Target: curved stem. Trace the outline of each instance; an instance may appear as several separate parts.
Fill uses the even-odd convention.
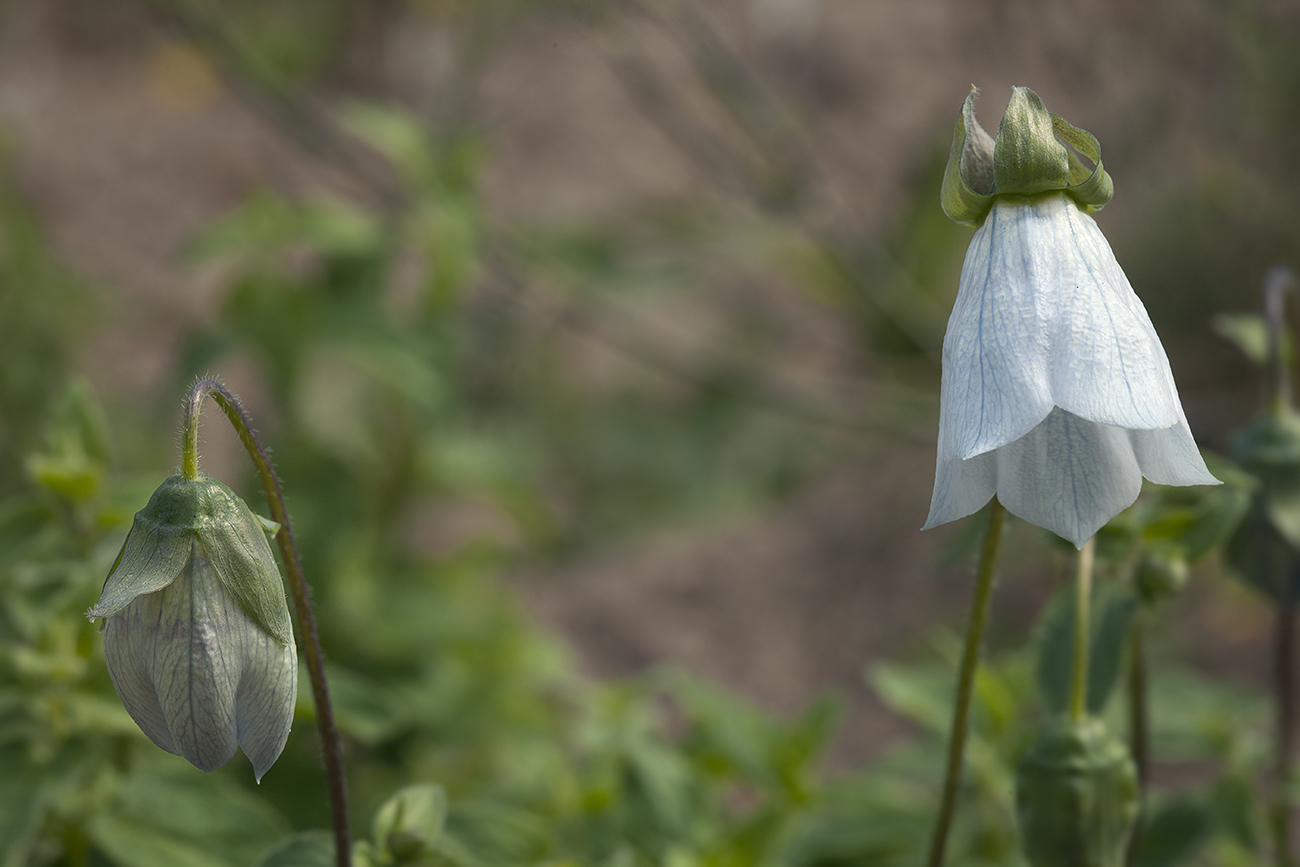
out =
[[[252,459],[264,489],[272,519],[282,526],[276,535],[298,616],[315,705],[331,799],[337,867],[350,867],[352,846],[348,818],[347,794],[340,738],[335,724],[324,671],[323,654],[305,578],[294,540],[280,482],[271,465],[268,454],[252,429],[251,421],[234,396],[215,380],[203,378],[192,386],[186,398],[182,445],[182,474],[188,479],[198,479],[198,421],[204,399],[211,396],[223,410]]]
[[[940,808],[934,828],[928,862],[929,867],[942,867],[947,839],[954,816],[963,763],[969,716],[984,630],[994,582],[995,568],[1006,510],[994,496],[982,547],[961,663]]]
[[[1087,714],[1087,705],[1090,643],[1090,609],[1093,561],[1094,539],[1090,538],[1079,551],[1078,566],[1076,582],[1075,633],[1073,665],[1069,709],[1070,719],[1077,722]]]

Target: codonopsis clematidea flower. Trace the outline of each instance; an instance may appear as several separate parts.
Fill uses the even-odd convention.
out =
[[[1010,512],[1080,545],[1138,497],[1143,476],[1157,483],[1173,485],[1215,484],[1192,438],[1164,349],[1146,312],[1089,212],[1099,210],[1113,194],[1095,138],[1049,113],[1036,93],[1016,87],[995,141],[974,120],[972,91],[959,116],[943,186],[943,208],[955,221],[979,227],[969,247],[944,343],[936,482],[926,529],[976,512],[995,495]],[[1096,163],[1089,170],[1066,143]]]
[[[105,658],[114,687],[128,712],[152,742],[208,772],[227,762],[240,746],[251,761],[258,781],[281,754],[290,729],[296,692],[297,656],[280,575],[262,524],[231,490],[214,479],[173,476],[165,481],[136,518],[90,618],[105,618]]]

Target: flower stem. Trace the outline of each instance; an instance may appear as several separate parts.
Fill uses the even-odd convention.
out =
[[[1294,681],[1295,631],[1295,608],[1288,599],[1275,602],[1276,613],[1274,679],[1274,697],[1276,718],[1275,773],[1275,791],[1271,814],[1276,864],[1280,867],[1288,867],[1292,864],[1291,849],[1292,810],[1290,804],[1289,789],[1294,772],[1296,701]],[[1279,265],[1266,276],[1264,290],[1265,319],[1267,324],[1267,354],[1269,377],[1267,396],[1268,411],[1274,418],[1283,419],[1292,413],[1292,395],[1289,354],[1284,347],[1286,332],[1286,301],[1288,293],[1297,288],[1295,273]],[[1289,566],[1296,554],[1289,552],[1285,555]]]
[[[1283,265],[1272,269],[1265,278],[1264,299],[1267,341],[1266,345],[1269,377],[1268,390],[1268,406],[1270,414],[1279,418],[1289,413],[1292,403],[1291,379],[1289,367],[1290,357],[1283,344],[1286,328],[1285,302],[1288,292],[1296,288],[1296,276]]]
[[[991,504],[988,523],[983,541],[961,663],[948,750],[947,763],[939,813],[934,827],[928,862],[929,867],[939,867],[943,864],[946,845],[955,810],[963,763],[969,716],[982,642],[994,581],[995,568],[1005,517],[1005,509],[995,496]]]
[[[1145,800],[1150,779],[1150,732],[1147,667],[1143,619],[1145,614],[1139,609],[1135,614],[1130,628],[1129,641],[1129,657],[1126,686],[1128,702],[1130,751],[1137,771],[1139,808],[1138,828],[1142,827],[1142,814],[1146,808]],[[1137,844],[1141,834],[1135,833],[1130,838],[1126,853],[1125,864],[1133,865]]]
[[[341,743],[334,719],[324,669],[322,649],[305,578],[294,540],[280,482],[271,465],[268,454],[252,429],[251,420],[233,395],[214,379],[202,379],[192,386],[186,398],[182,445],[182,476],[191,480],[199,478],[198,449],[198,422],[203,402],[210,395],[221,407],[254,462],[266,496],[272,519],[282,526],[276,536],[297,611],[316,710],[331,801],[337,867],[350,867],[352,847],[348,814],[346,781],[343,768]]]
[[[1094,544],[1095,537],[1089,539],[1079,551],[1078,566],[1076,581],[1075,635],[1069,710],[1070,719],[1076,722],[1082,720],[1087,712],[1090,642],[1090,610]]]
[[[1296,698],[1294,685],[1295,629],[1295,607],[1287,602],[1278,602],[1276,606],[1277,620],[1275,639],[1275,656],[1276,752],[1275,789],[1272,819],[1276,864],[1280,867],[1289,867],[1293,863],[1291,855],[1291,837],[1292,813],[1289,790],[1294,773]]]
[[[1128,683],[1130,746],[1138,777],[1140,790],[1145,790],[1150,774],[1150,745],[1147,665],[1142,611],[1138,611],[1134,617],[1130,630]]]

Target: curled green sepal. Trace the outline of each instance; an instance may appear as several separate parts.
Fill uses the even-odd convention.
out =
[[[210,478],[188,480],[179,475],[167,478],[135,518],[130,532],[108,576],[100,600],[87,614],[92,619],[112,617],[140,596],[160,591],[173,583],[190,562],[194,541],[209,562],[217,577],[247,615],[282,645],[292,644],[292,628],[275,558],[267,541],[267,531],[244,502],[222,483]]]
[[[955,128],[941,191],[941,203],[946,214],[954,221],[971,226],[981,223],[998,195],[1030,196],[1050,192],[1064,192],[1089,214],[1101,209],[1113,196],[1113,183],[1101,164],[1099,143],[1091,134],[1050,113],[1036,93],[1026,87],[1015,87],[995,140],[979,125],[974,115],[974,102],[978,92],[974,87],[964,102]],[[1096,165],[1090,170],[1079,157],[1080,152]]]

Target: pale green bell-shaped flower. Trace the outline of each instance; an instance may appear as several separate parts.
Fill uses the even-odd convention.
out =
[[[253,765],[258,781],[281,754],[291,727],[296,690],[297,654],[279,572],[262,523],[231,490],[214,479],[172,476],[160,486],[136,518],[90,618],[105,618],[105,657],[111,679],[127,711],[153,743],[209,772],[227,762],[240,746]]]
[[[1167,485],[1215,484],[1192,438],[1166,355],[1148,316],[1090,213],[1107,203],[1114,188],[1102,167],[1097,139],[1049,113],[1036,93],[1017,87],[994,140],[974,120],[972,92],[959,115],[943,185],[942,205],[952,220],[979,227],[969,246],[944,344],[936,482],[926,529],[976,512],[996,494],[1008,511],[1080,545],[1138,497],[1143,477]],[[1091,170],[1082,163],[1075,149],[1096,163]]]

